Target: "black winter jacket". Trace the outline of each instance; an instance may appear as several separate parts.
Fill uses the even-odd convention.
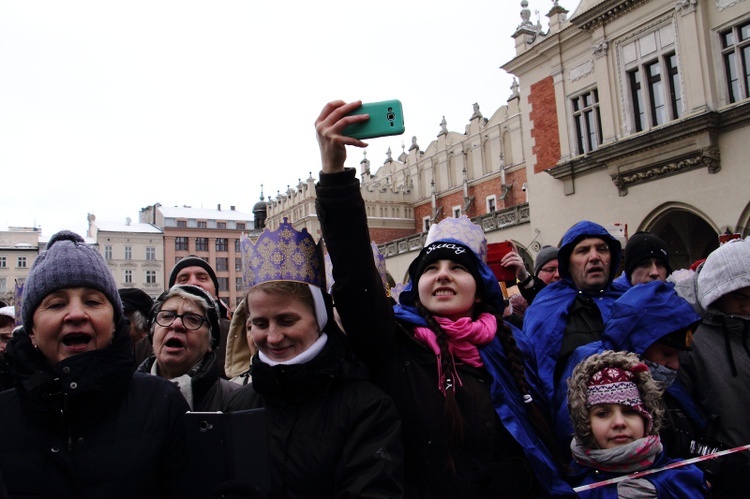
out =
[[[240,388],[240,385],[221,378],[215,353],[211,351],[206,354],[201,362],[190,375],[193,394],[193,411],[200,412],[213,412],[217,411],[226,412],[226,405],[230,393]],[[149,375],[156,359],[153,354],[139,366],[137,371]]]
[[[456,366],[462,384],[455,394],[463,422],[462,436],[451,442],[448,418],[444,417],[445,398],[438,389],[436,356],[428,347],[414,338],[413,330],[395,320],[392,306],[385,294],[372,257],[363,200],[352,170],[348,168],[344,173],[322,174],[317,190],[316,210],[321,223],[325,242],[332,260],[335,283],[333,287],[334,299],[354,352],[367,366],[374,382],[393,398],[402,418],[405,449],[405,496],[425,498],[460,498],[497,497],[500,490],[504,497],[527,496],[535,482],[520,446],[505,428],[496,413],[490,393],[491,378],[487,371],[460,364]]]
[[[133,360],[128,332],[127,327],[118,329],[112,344],[106,348],[74,355],[50,367],[42,354],[33,347],[28,335],[23,331],[15,335],[6,354],[14,376],[15,388],[0,393],[0,470],[10,497],[37,498],[139,498],[185,497],[182,489],[186,464],[184,414],[189,409],[176,387],[160,378],[133,372]]]
[[[273,498],[340,498],[347,497],[394,498],[402,496],[403,468],[403,455],[400,420],[391,399],[366,379],[366,369],[348,352],[341,332],[328,332],[328,340],[322,351],[313,359],[305,364],[268,366],[255,355],[252,366],[252,383],[233,393],[229,409],[238,410],[266,407],[268,411]],[[252,452],[254,442],[247,442],[248,452]]]

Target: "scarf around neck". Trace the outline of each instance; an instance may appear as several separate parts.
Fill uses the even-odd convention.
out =
[[[417,326],[414,330],[414,335],[417,340],[427,345],[433,352],[437,358],[438,380],[438,388],[445,396],[446,390],[453,387],[453,379],[460,385],[462,384],[455,367],[455,361],[456,357],[464,363],[474,367],[482,367],[482,361],[477,346],[485,345],[491,342],[496,335],[497,327],[497,320],[494,315],[483,312],[475,322],[468,317],[461,318],[455,321],[442,317],[434,317],[446,335],[448,346],[450,373],[443,372],[441,360],[441,351],[434,331],[427,327]]]
[[[574,458],[579,464],[604,471],[618,473],[631,473],[637,471],[642,471],[651,467],[663,449],[659,435],[648,435],[629,444],[609,449],[591,449],[583,446],[574,438],[570,446]]]

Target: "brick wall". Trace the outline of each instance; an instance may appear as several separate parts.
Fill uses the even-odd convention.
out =
[[[373,228],[369,229],[371,240],[378,244],[382,244],[413,235],[416,232],[412,229],[379,228]]]
[[[559,131],[557,121],[557,108],[555,98],[553,78],[551,76],[531,85],[529,98],[529,102],[531,106],[530,119],[532,125],[531,130],[531,135],[534,140],[532,151],[536,158],[536,162],[534,166],[534,172],[539,173],[556,165],[561,155]]]

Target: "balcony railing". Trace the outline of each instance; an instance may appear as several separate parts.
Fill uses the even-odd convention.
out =
[[[528,203],[524,203],[512,207],[471,218],[472,221],[481,227],[485,233],[489,233],[522,224],[530,222],[530,211]],[[388,242],[379,246],[380,251],[386,258],[405,253],[421,250],[427,237],[427,232],[423,232]]]

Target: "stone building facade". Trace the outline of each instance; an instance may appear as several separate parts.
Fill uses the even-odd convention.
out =
[[[582,0],[570,13],[560,0],[553,0],[546,26],[531,20],[531,9],[548,9],[549,2],[522,0],[519,5],[521,23],[512,35],[516,55],[501,67],[516,78],[507,102],[486,119],[476,105],[464,132],[449,131],[446,123],[423,151],[416,140],[396,158],[387,150],[385,162],[374,168],[366,156],[360,164],[360,176],[373,240],[379,244],[395,282],[403,281],[410,261],[422,245],[428,226],[447,216],[467,215],[484,228],[489,242],[513,240],[529,265],[543,244],[558,245],[566,229],[584,218],[602,224],[624,243],[636,231],[650,231],[668,242],[674,269],[688,266],[718,246],[718,235],[727,231],[750,236],[750,197],[748,193],[750,137],[750,0]],[[308,179],[268,200],[268,227],[275,228],[284,217],[320,237],[314,209],[314,181],[311,173]]]

